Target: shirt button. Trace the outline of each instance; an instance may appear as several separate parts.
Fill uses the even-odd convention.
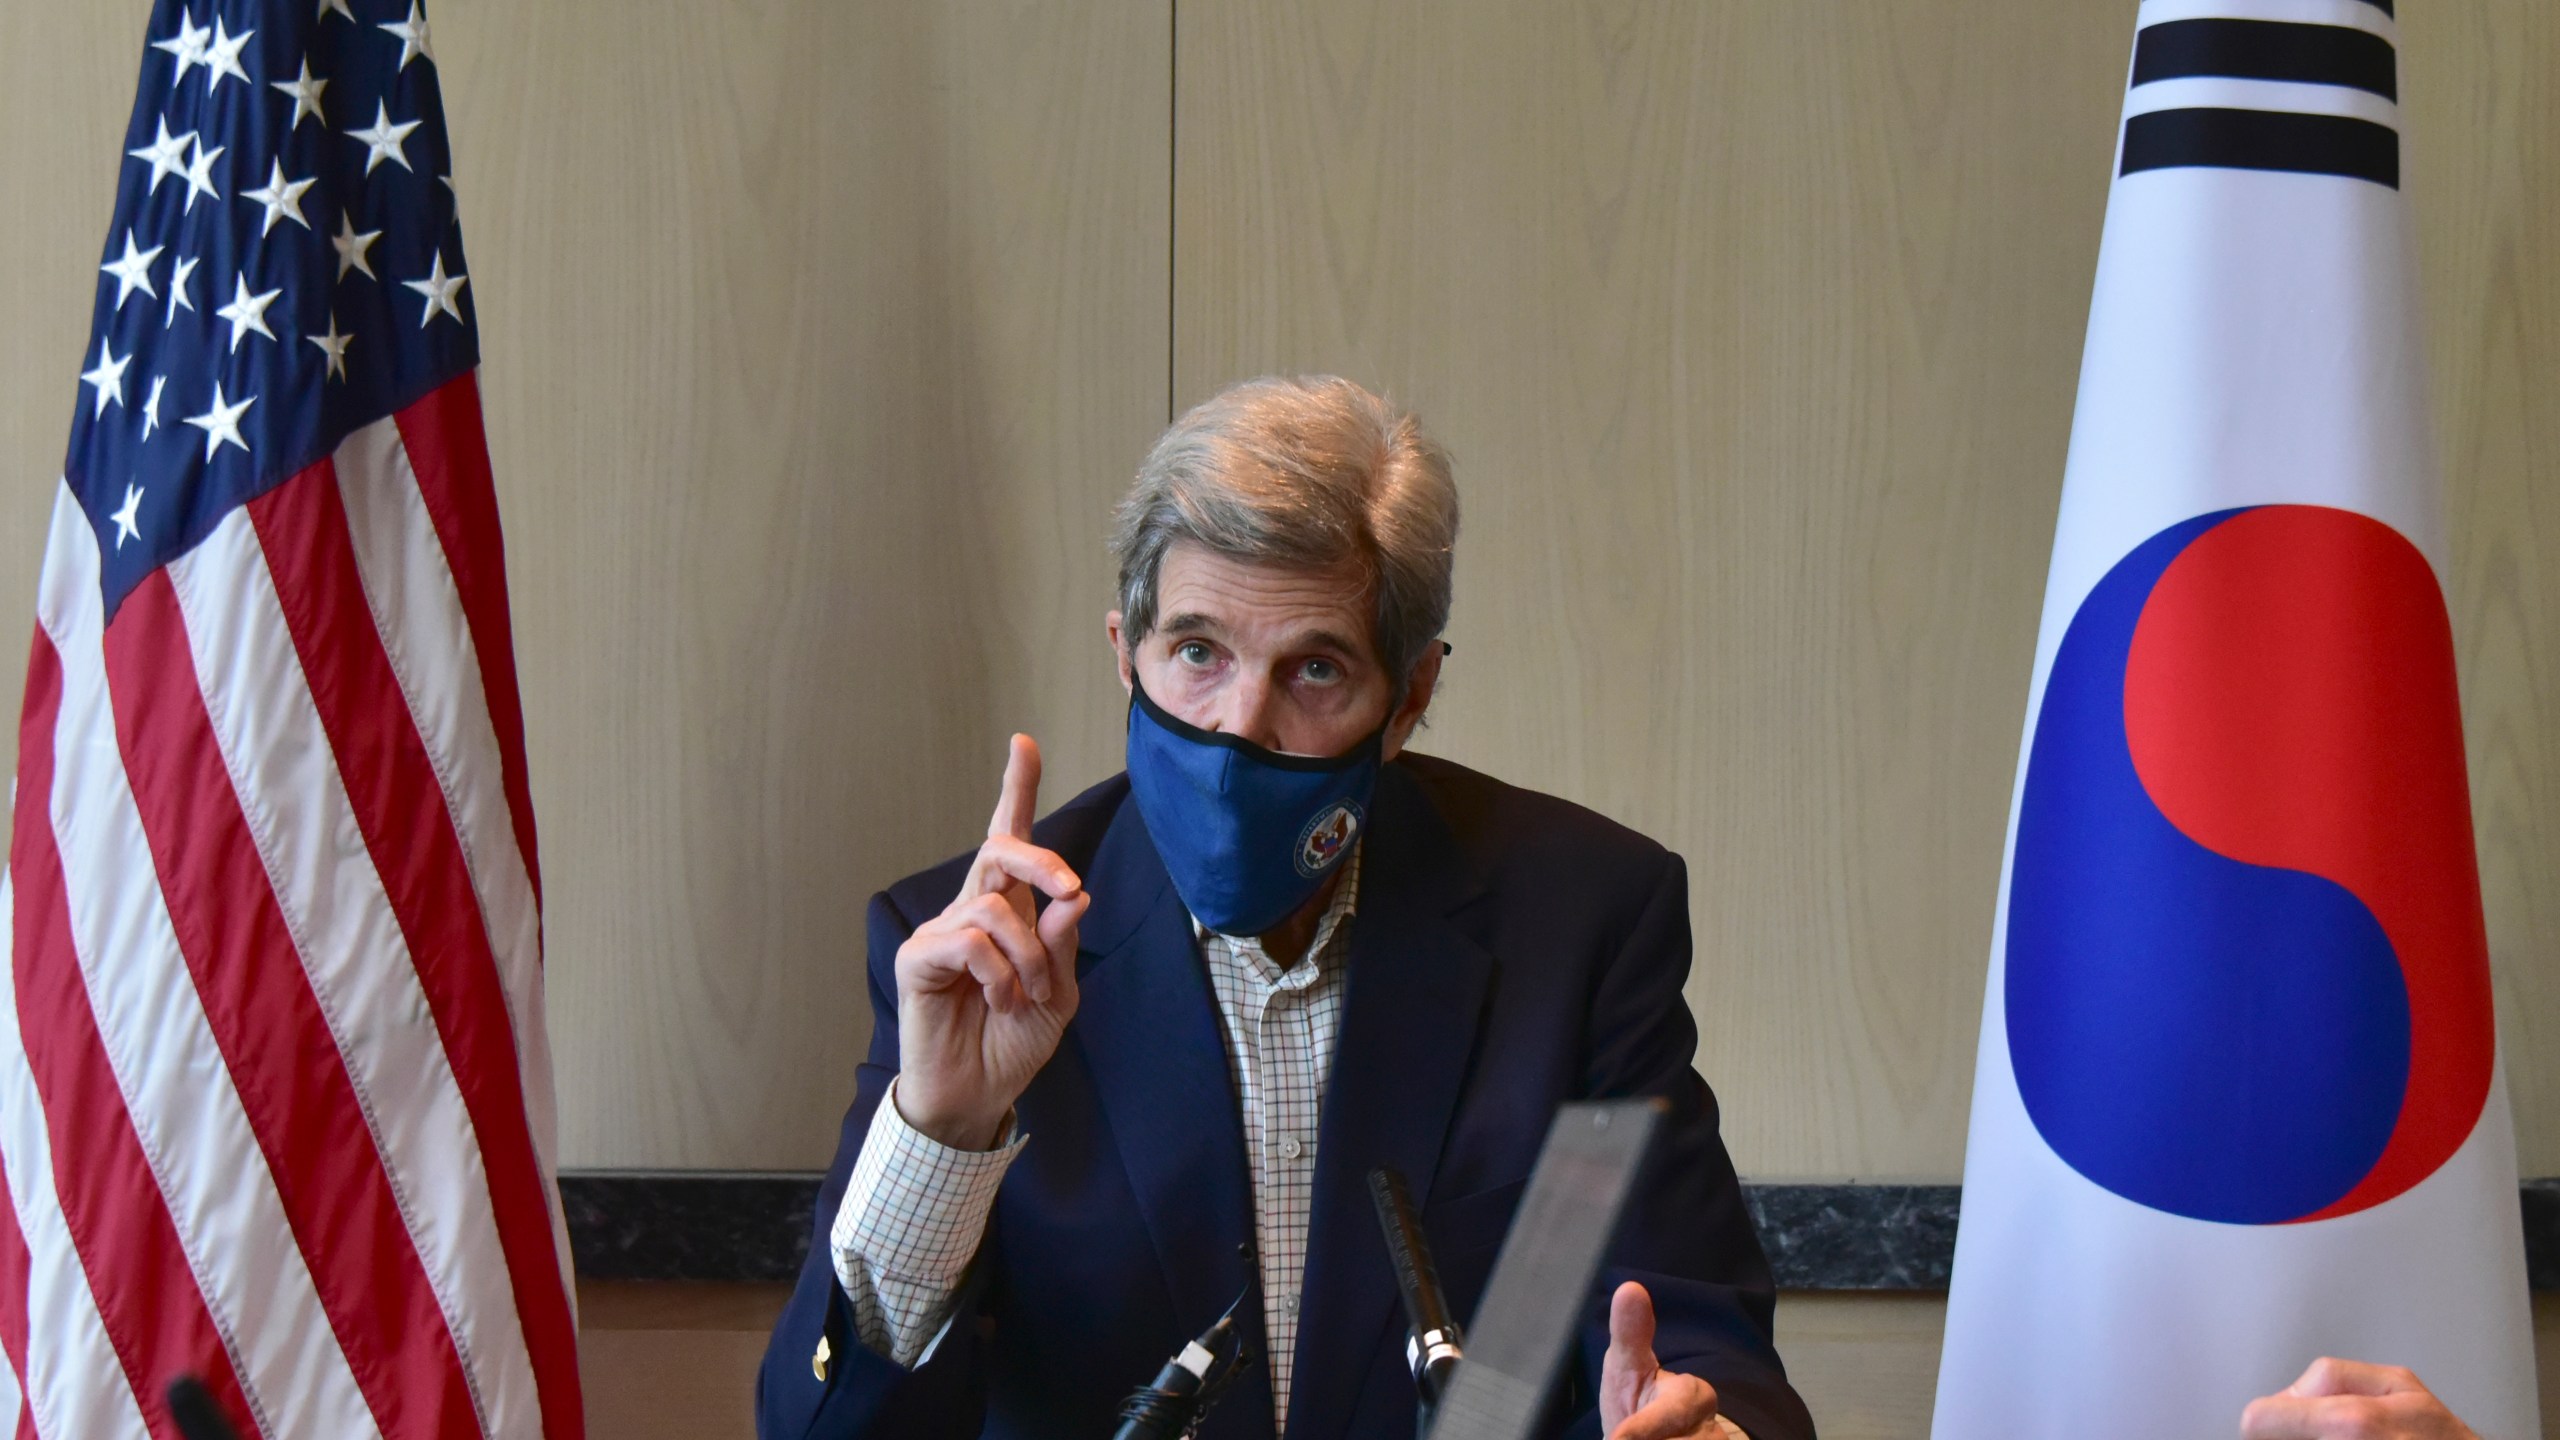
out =
[[[1283,1159],[1293,1161],[1299,1159],[1304,1151],[1304,1146],[1296,1136],[1292,1135],[1283,1138],[1280,1142],[1278,1149]]]
[[[1282,1304],[1282,1308],[1285,1314],[1293,1319],[1297,1317],[1299,1312],[1299,1296],[1293,1293],[1284,1297]]]

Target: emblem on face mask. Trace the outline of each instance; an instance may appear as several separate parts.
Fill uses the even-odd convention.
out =
[[[1313,878],[1323,874],[1341,858],[1358,832],[1362,812],[1347,799],[1330,806],[1310,820],[1300,834],[1295,857],[1296,867],[1303,876]]]

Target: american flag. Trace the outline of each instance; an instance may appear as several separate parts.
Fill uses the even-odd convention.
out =
[[[40,589],[22,717],[0,972],[0,1350],[0,1420],[46,1440],[176,1435],[165,1387],[196,1374],[245,1437],[576,1437],[582,1432],[569,1252],[553,1177],[554,1106],[543,1020],[539,880],[496,506],[475,385],[477,337],[434,54],[417,0],[161,0],[154,6]]]

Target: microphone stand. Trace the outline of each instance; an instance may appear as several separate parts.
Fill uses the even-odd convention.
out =
[[[196,1376],[183,1375],[170,1383],[165,1393],[173,1421],[183,1440],[237,1440],[236,1433],[223,1416],[207,1387]]]
[[[1369,1172],[1369,1188],[1400,1290],[1409,1325],[1407,1355],[1418,1397],[1417,1436],[1427,1435],[1462,1357],[1462,1330],[1449,1314],[1426,1236],[1415,1211],[1404,1178],[1395,1170],[1382,1167]]]
[[[1151,1385],[1140,1388],[1124,1402],[1113,1440],[1178,1440],[1195,1434],[1200,1423],[1233,1381],[1255,1358],[1238,1332],[1236,1313],[1256,1291],[1251,1285],[1200,1337],[1187,1343],[1160,1371]]]

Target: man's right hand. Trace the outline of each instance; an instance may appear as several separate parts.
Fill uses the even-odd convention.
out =
[[[1078,925],[1089,903],[1078,876],[1059,856],[1030,842],[1042,761],[1035,741],[1017,733],[1012,744],[994,817],[959,894],[941,914],[916,929],[896,955],[901,1071],[894,1097],[901,1117],[926,1137],[957,1149],[982,1150],[991,1147],[1014,1103],[1053,1053],[1078,1004],[1076,969]],[[1035,909],[1035,891],[1050,898],[1045,909]]]

